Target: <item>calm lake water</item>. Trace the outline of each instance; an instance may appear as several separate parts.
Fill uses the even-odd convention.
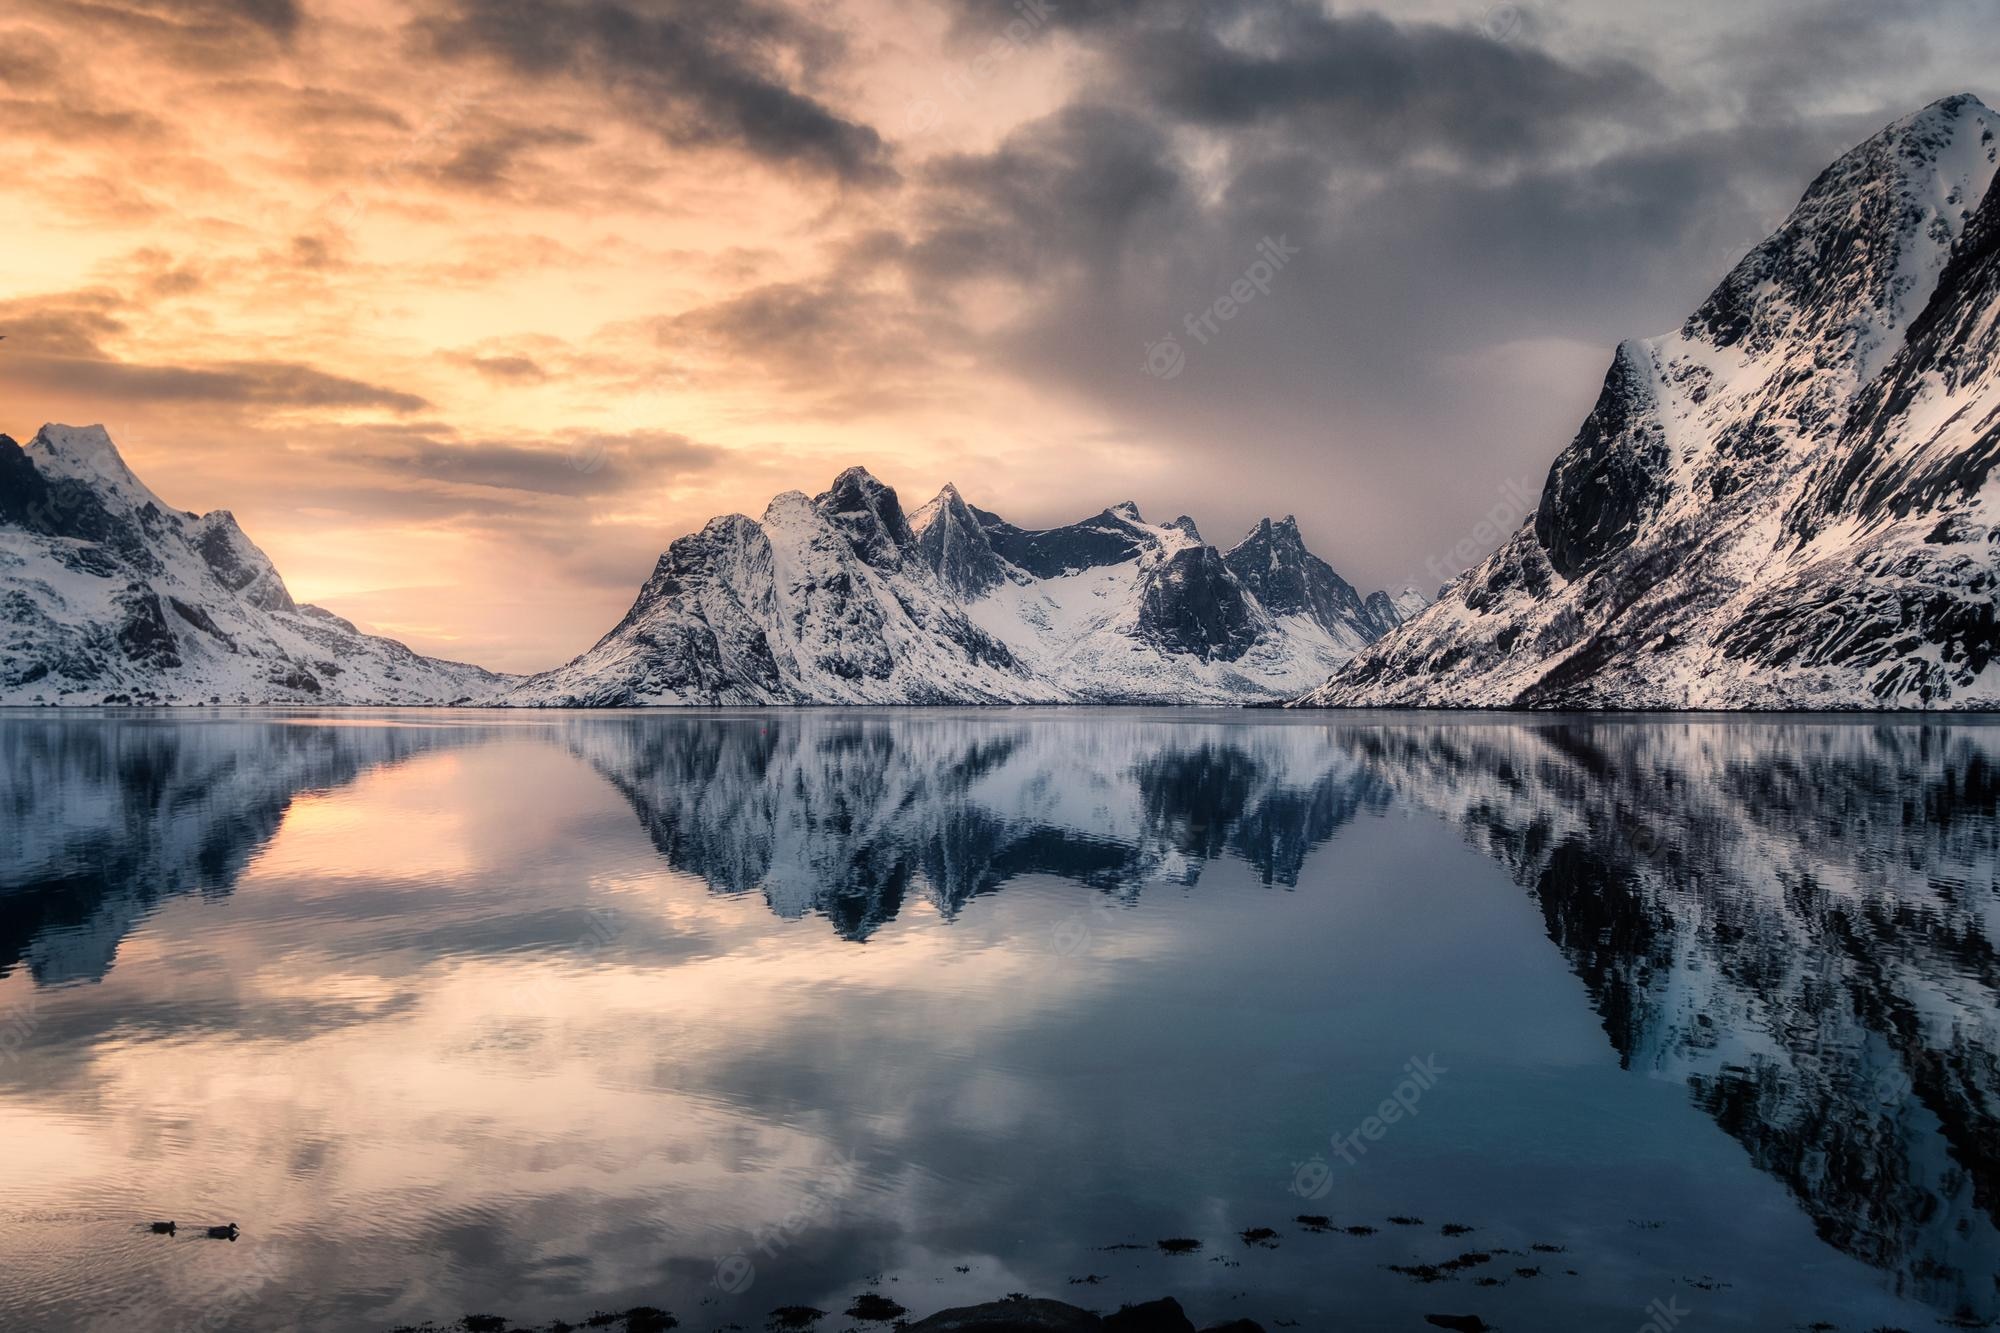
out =
[[[0,1317],[4,1328],[374,1329],[489,1310],[530,1322],[653,1303],[696,1330],[761,1327],[772,1308],[800,1302],[835,1312],[874,1289],[921,1313],[1023,1290],[1100,1308],[1171,1293],[1202,1323],[1247,1315],[1273,1328],[1421,1330],[1425,1313],[1478,1313],[1501,1329],[1639,1329],[1668,1309],[1683,1329],[1902,1328],[2000,1318],[2000,726],[1891,720],[1566,719],[1081,711],[877,713],[0,715]],[[1374,1233],[1302,1229],[1300,1213]],[[234,1244],[189,1228],[236,1220]]]

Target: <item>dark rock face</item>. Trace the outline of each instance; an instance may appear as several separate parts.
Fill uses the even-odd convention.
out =
[[[1908,203],[1895,184],[1908,173],[1922,171],[1951,145],[1953,128],[1963,116],[1985,110],[1974,96],[1962,94],[1937,102],[1904,133],[1876,135],[1829,167],[1816,178],[1786,222],[1739,263],[1683,327],[1683,336],[1761,354],[1793,341],[1829,342],[1851,338],[1844,319],[1854,308],[1887,306],[1901,277],[1894,264],[1882,262],[1894,249],[1881,243],[1901,230]],[[1970,208],[1977,200],[1956,201]]]
[[[1553,465],[1534,522],[1534,532],[1555,569],[1570,579],[1588,571],[1611,553],[1630,545],[1644,516],[1663,491],[1661,476],[1666,460],[1664,430],[1656,417],[1650,364],[1628,344],[1619,348],[1596,405],[1573,442]]]
[[[988,511],[974,510],[988,536],[993,551],[1035,578],[1050,578],[1136,559],[1145,547],[1146,539],[1133,525],[1140,519],[1137,507],[1127,503],[1109,508],[1091,519],[1060,528],[1029,532],[1014,527]]]
[[[913,542],[913,535],[895,492],[858,466],[847,470],[837,477],[829,490],[813,502],[832,519],[861,558],[875,568],[892,569],[900,567],[903,550]]]
[[[294,611],[298,609],[286,587],[267,557],[250,542],[228,511],[217,511],[203,519],[196,548],[219,582],[263,610]]]
[[[1386,591],[1378,591],[1369,595],[1364,603],[1366,622],[1374,637],[1378,638],[1388,633],[1402,623],[1403,617]]]
[[[1254,611],[1224,560],[1213,547],[1195,546],[1178,551],[1152,572],[1145,587],[1138,628],[1141,635],[1166,651],[1195,655],[1207,660],[1235,661],[1255,643],[1258,627]]]
[[[1365,604],[1360,595],[1325,562],[1307,550],[1294,518],[1289,515],[1276,523],[1266,519],[1222,559],[1240,583],[1252,592],[1265,609],[1276,615],[1306,614],[1323,627],[1336,633],[1347,627],[1363,627],[1368,639],[1377,638],[1400,621],[1386,592],[1377,593]]]
[[[181,663],[177,641],[167,622],[160,598],[143,585],[134,583],[118,599],[125,616],[117,632],[118,643],[128,659],[137,666],[155,669],[177,668]]]
[[[965,598],[977,598],[1006,580],[1005,569],[975,511],[965,502],[954,487],[947,486],[940,496],[937,512],[916,540],[916,550],[943,583]]]

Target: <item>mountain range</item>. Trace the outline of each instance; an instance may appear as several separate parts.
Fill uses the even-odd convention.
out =
[[[172,510],[131,472],[103,428],[48,425],[25,446],[0,435],[0,704],[482,704],[556,706],[1146,702],[1232,703],[1283,699],[1309,688],[1427,602],[1413,589],[1364,597],[1306,547],[1293,518],[1263,522],[1226,553],[1204,542],[1190,517],[1155,527],[1128,502],[1066,527],[1027,531],[966,503],[952,486],[910,516],[892,489],[855,467],[815,499],[794,491],[773,499],[760,520],[728,515],[671,544],[625,617],[589,651],[551,672],[524,678],[426,657],[291,596],[277,570],[224,510],[202,515]]]
[[[1364,596],[1307,548],[1293,519],[1266,520],[1227,551],[1207,543],[1187,516],[1156,526],[1128,502],[1054,530],[1020,529],[947,488],[913,513],[863,468],[846,470],[820,495],[780,494],[757,519],[731,514],[671,543],[623,619],[585,654],[526,679],[425,657],[291,597],[277,571],[228,514],[173,511],[131,474],[103,429],[46,426],[25,448],[0,435],[0,703],[472,703],[526,706],[1107,703],[1678,709],[2000,708],[2000,482],[2000,190],[2000,115],[1962,94],[1890,125],[1822,173],[1784,224],[1738,264],[1676,333],[1619,346],[1594,409],[1552,466],[1534,514],[1496,552],[1430,599],[1415,589]]]

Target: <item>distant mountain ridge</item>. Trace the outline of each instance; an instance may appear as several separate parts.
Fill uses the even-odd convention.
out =
[[[1029,531],[968,503],[953,485],[909,515],[895,492],[861,468],[851,468],[816,498],[794,491],[775,497],[760,519],[728,515],[671,544],[625,618],[590,651],[505,693],[504,702],[517,705],[1169,703],[1239,703],[1277,700],[1305,686],[1402,621],[1404,606],[1384,593],[1365,599],[1305,546],[1294,519],[1266,520],[1227,553],[1205,543],[1190,517],[1152,526],[1129,501],[1062,528]]]
[[[48,425],[25,448],[0,435],[0,704],[250,704],[596,706],[731,704],[1227,703],[1277,701],[1308,687],[1401,620],[1410,594],[1361,596],[1305,546],[1294,520],[1264,521],[1228,553],[1204,544],[1191,518],[1155,528],[1128,502],[1066,527],[1031,532],[967,504],[951,486],[909,516],[894,491],[856,467],[815,498],[791,491],[774,499],[760,520],[728,515],[671,544],[625,617],[591,650],[558,669],[525,679],[431,658],[293,599],[277,569],[222,509],[203,516],[170,509],[131,472],[103,428]]]
[[[2000,629],[1994,610],[2000,569],[2000,239],[2000,117],[1971,95],[1958,95],[1891,125],[1826,169],[1780,229],[1748,254],[1675,334],[1619,346],[1595,409],[1552,467],[1536,512],[1499,551],[1457,579],[1432,607],[1366,649],[1300,705],[1331,706],[1726,709],[2000,708]]]

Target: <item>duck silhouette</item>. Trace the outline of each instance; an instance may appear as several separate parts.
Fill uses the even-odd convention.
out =
[[[150,1224],[150,1229],[153,1234],[163,1234],[170,1235],[175,1234],[177,1227],[176,1221],[155,1221]]]
[[[210,1226],[206,1228],[206,1234],[209,1238],[235,1241],[240,1233],[238,1225],[233,1222],[223,1225]]]

